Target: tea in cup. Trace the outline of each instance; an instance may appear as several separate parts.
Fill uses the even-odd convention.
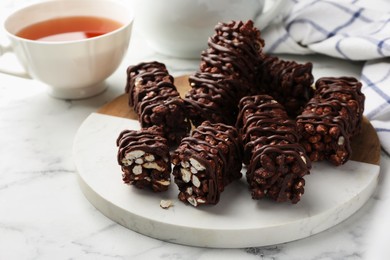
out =
[[[106,89],[105,79],[111,75],[119,66],[128,48],[132,29],[133,17],[131,10],[116,1],[104,0],[54,0],[42,2],[24,7],[12,13],[4,22],[4,29],[10,40],[10,46],[0,46],[0,53],[10,51],[14,53],[30,77],[38,80],[48,85],[50,95],[63,99],[76,99],[89,97],[97,94]],[[10,71],[0,71],[6,73]]]
[[[202,50],[207,49],[207,40],[214,32],[214,28],[218,22],[229,22],[233,20],[243,20],[241,21],[253,20],[256,27],[262,30],[287,7],[287,1],[279,0],[274,0],[270,1],[271,7],[265,10],[265,0],[166,0],[162,1],[150,0],[138,0],[136,8],[135,26],[150,46],[158,52],[171,56],[182,58],[199,58]]]

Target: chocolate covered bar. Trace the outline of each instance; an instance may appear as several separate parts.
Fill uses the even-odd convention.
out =
[[[125,130],[120,133],[117,139],[118,152],[117,157],[118,164],[121,166],[122,172],[122,178],[124,183],[135,186],[141,189],[150,189],[156,192],[166,191],[170,184],[170,180],[171,166],[169,154],[169,148],[167,144],[167,140],[162,136],[162,129],[155,126],[149,128],[138,130]]]
[[[244,81],[250,84],[255,84],[258,75],[258,71],[263,55],[264,40],[261,37],[260,31],[253,25],[253,21],[250,20],[245,22],[241,21],[233,21],[226,23],[218,23],[215,28],[215,34],[208,39],[208,48],[202,52],[201,57],[200,71],[211,73],[218,73],[242,79]]]
[[[185,95],[185,101],[187,104],[187,111],[191,118],[192,123],[196,126],[200,125],[203,121],[207,120],[213,123],[218,123],[218,122],[231,125],[234,125],[238,111],[237,106],[239,99],[237,98],[243,95],[241,89],[242,82],[228,77],[222,74],[200,73],[199,72],[189,77],[189,80],[191,88]]]
[[[341,109],[340,113],[347,113],[351,123],[351,128],[352,137],[360,133],[364,109],[365,96],[361,91],[362,85],[360,81],[355,78],[351,77],[322,77],[316,81],[316,95],[321,97],[321,99],[326,100],[339,100],[340,102],[344,102],[345,110]]]
[[[304,64],[300,64],[294,61],[289,61],[281,59],[277,57],[266,55],[262,64],[260,86],[262,92],[272,96],[277,101],[283,105],[290,116],[295,117],[301,113],[305,105],[314,95],[314,89],[312,86],[314,79],[312,72],[312,63],[309,62]]]
[[[168,141],[169,145],[177,145],[183,137],[187,135],[190,129],[190,123],[187,117],[184,101],[181,98],[174,84],[174,79],[168,72],[164,64],[157,62],[148,62],[128,67],[127,72],[127,83],[125,91],[129,94],[129,106],[133,107],[138,116],[141,127],[146,128],[156,125],[162,127],[165,136]]]
[[[361,91],[361,84],[356,78],[344,77],[337,78],[331,77],[329,78],[321,78],[316,81],[316,91],[314,97],[309,101],[301,115],[297,116],[297,124],[299,133],[302,137],[301,142],[310,158],[313,161],[327,160],[337,166],[343,164],[348,161],[352,153],[350,140],[359,133],[361,128],[362,116],[364,109],[364,96]]]
[[[215,34],[208,39],[208,47],[201,55],[201,61],[199,71],[189,78],[191,89],[185,96],[185,100],[187,104],[187,109],[194,125],[198,125],[203,121],[207,120],[214,123],[220,122],[225,124],[234,125],[237,114],[237,106],[240,99],[245,96],[254,94],[258,92],[257,82],[258,84],[259,71],[263,57],[262,51],[264,43],[260,36],[260,31],[253,26],[253,22],[233,21],[229,23],[218,23],[215,28]]]
[[[253,199],[260,199],[267,197],[279,202],[291,201],[293,203],[297,203],[304,192],[305,181],[303,177],[308,174],[311,167],[311,163],[305,152],[304,148],[299,144],[299,138],[296,128],[295,122],[289,119],[287,114],[283,107],[275,100],[271,96],[265,95],[259,95],[255,96],[249,96],[242,99],[239,105],[239,114],[236,125],[242,135],[242,139],[244,146],[244,158],[243,162],[248,165],[246,176]]]
[[[174,180],[180,191],[178,197],[182,202],[191,204],[196,207],[202,204],[217,204],[220,198],[220,194],[224,191],[225,186],[237,179],[241,178],[241,166],[242,148],[237,130],[233,127],[220,123],[213,124],[208,121],[205,121],[193,131],[191,136],[183,138],[181,143],[172,156],[172,163],[175,165],[173,169]]]

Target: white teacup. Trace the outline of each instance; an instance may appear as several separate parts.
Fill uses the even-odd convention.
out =
[[[162,1],[150,0],[138,0],[137,5],[137,9],[135,21],[135,25],[141,34],[152,48],[161,53],[171,56],[182,58],[199,58],[201,51],[207,48],[207,40],[214,32],[215,25],[219,22],[229,22],[233,20],[239,20],[246,21],[250,19],[254,21],[256,28],[263,29],[285,9],[287,1],[279,0],[269,1],[273,5],[265,11],[264,8],[265,0],[166,0]]]
[[[24,7],[12,13],[4,22],[4,29],[11,42],[10,46],[0,46],[0,55],[8,50],[14,52],[25,69],[28,76],[43,82],[49,86],[49,94],[55,97],[63,99],[76,99],[89,97],[100,93],[107,87],[103,81],[118,68],[128,48],[132,29],[133,17],[132,11],[116,1],[104,0],[57,0],[42,2]],[[63,17],[73,17],[75,16],[90,16],[107,18],[119,22],[122,26],[112,31],[96,37],[78,40],[60,41],[51,42],[42,40],[30,40],[16,35],[20,30],[30,25],[47,20]],[[11,73],[8,71],[0,71],[4,73]]]

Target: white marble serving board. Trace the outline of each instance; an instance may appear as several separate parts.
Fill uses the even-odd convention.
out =
[[[173,182],[169,191],[164,193],[156,193],[146,190],[141,190],[123,183],[121,177],[121,170],[116,158],[117,153],[116,138],[123,129],[139,129],[139,122],[129,119],[93,113],[83,123],[77,132],[74,144],[73,156],[79,175],[81,188],[88,200],[99,210],[110,219],[132,230],[151,237],[175,243],[202,247],[235,248],[272,245],[291,241],[313,235],[329,228],[348,218],[362,206],[372,194],[376,187],[379,173],[379,165],[350,161],[343,166],[335,167],[326,162],[314,163],[310,175],[306,176],[305,193],[298,204],[278,203],[265,199],[260,201],[252,200],[244,176],[240,181],[230,184],[221,195],[220,202],[214,206],[203,206],[196,208],[181,202],[177,199],[178,189]],[[161,199],[172,200],[174,206],[167,209],[160,208]]]

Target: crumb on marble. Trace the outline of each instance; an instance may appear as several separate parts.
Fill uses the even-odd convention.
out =
[[[167,209],[173,206],[173,202],[170,200],[161,200],[160,203],[160,207],[164,209]]]

